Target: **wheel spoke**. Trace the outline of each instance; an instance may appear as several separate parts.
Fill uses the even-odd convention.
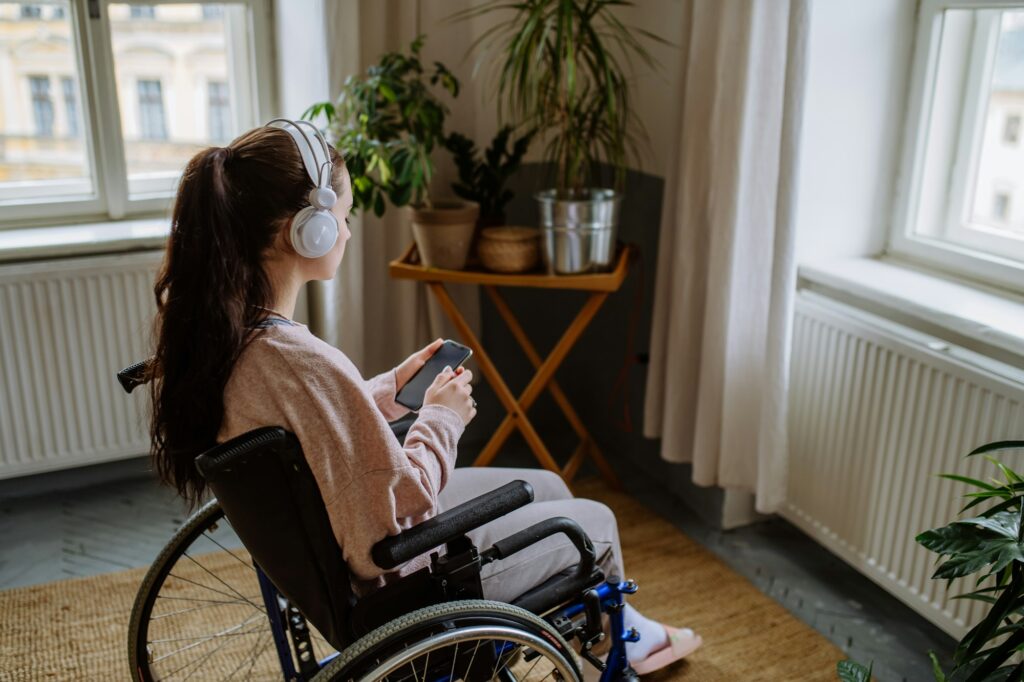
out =
[[[215,544],[225,552],[230,555],[242,564],[255,573],[256,570],[252,563],[244,560],[239,557],[233,552],[214,538],[206,531],[202,534],[208,539]]]
[[[262,648],[254,655],[250,654],[250,660],[249,667],[242,679],[249,680],[257,660],[267,651],[267,648]],[[255,652],[263,640],[264,636],[270,632],[266,630],[257,640],[254,646],[253,651]]]
[[[239,604],[241,605],[246,603],[239,600],[224,602],[218,600],[218,601],[201,606],[196,606],[153,616],[150,617],[150,621],[154,621],[158,620],[210,608],[216,608],[221,605],[228,604]]]
[[[182,652],[190,650],[205,643],[205,642],[210,641],[219,635],[237,630],[246,626],[255,618],[261,617],[263,614],[254,614],[237,625],[236,625],[215,635],[211,635],[202,641],[194,643],[158,657],[153,660],[153,664]],[[250,632],[258,632],[256,629]]]
[[[204,635],[189,636],[174,638],[167,638],[150,640],[149,643],[152,644],[186,641],[193,641],[197,639],[208,640],[221,638],[242,636],[258,632],[262,632],[262,628],[257,629],[238,632],[227,632]]]
[[[479,648],[483,640],[477,640],[476,645],[471,656],[469,663],[467,666],[465,675],[464,675],[463,679],[468,680],[470,674],[472,670],[472,666],[476,656]]]
[[[455,650],[452,659],[452,665],[451,670],[449,676],[449,682],[455,682],[455,676],[454,672],[456,663],[457,661],[459,644],[458,641],[455,645]]]
[[[533,664],[526,672],[522,678],[524,681],[529,680],[530,675],[536,667],[538,663],[542,660],[542,657],[538,655]]]
[[[221,578],[214,573],[212,571],[186,552],[183,555],[220,583],[233,592],[240,598],[250,603],[255,608],[261,611],[264,611],[261,607],[257,605],[243,595]]]
[[[236,605],[251,604],[251,601],[247,599],[224,600],[203,599],[199,598],[157,595],[157,599],[176,601],[184,601],[205,603],[209,604],[232,605]]]
[[[229,598],[234,598],[233,594],[219,590],[194,580],[177,575],[172,572],[168,574],[168,577],[172,577],[178,580],[195,585],[196,586]],[[245,597],[241,597],[246,601],[251,601]]]
[[[496,654],[496,660],[490,679],[492,680],[496,678],[498,672],[508,667],[508,664],[515,656],[519,652],[520,647],[513,648],[509,656],[505,657],[504,653],[500,653]],[[502,666],[502,659],[504,656],[505,662]],[[496,642],[495,646],[497,646]]]

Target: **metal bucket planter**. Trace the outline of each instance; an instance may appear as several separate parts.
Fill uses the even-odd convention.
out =
[[[577,274],[610,270],[613,266],[616,248],[616,239],[621,195],[612,190],[593,188],[577,192],[559,193],[555,190],[548,190],[535,194],[540,210],[540,223],[542,235],[542,253],[547,270],[551,274]]]
[[[414,238],[424,265],[443,269],[460,270],[464,268],[476,228],[476,224],[479,213],[479,205],[474,202],[452,201],[434,202],[431,207],[419,206],[411,207],[411,225]]]

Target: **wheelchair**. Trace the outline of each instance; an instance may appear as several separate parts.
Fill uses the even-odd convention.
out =
[[[591,541],[575,521],[562,517],[540,522],[482,549],[475,546],[465,534],[532,501],[533,489],[523,480],[506,484],[374,545],[371,553],[376,564],[387,571],[430,551],[431,565],[358,599],[352,592],[349,573],[330,526],[326,509],[296,437],[279,427],[263,427],[227,441],[198,456],[195,463],[215,496],[184,522],[145,574],[130,616],[128,651],[132,679],[138,682],[164,680],[407,681],[416,682],[582,680],[581,662],[598,669],[601,682],[637,680],[625,656],[625,643],[639,639],[635,630],[626,631],[622,614],[625,596],[638,591],[635,582],[601,574]],[[480,570],[552,535],[564,534],[579,552],[579,563],[508,603],[483,600]],[[144,362],[117,373],[127,392],[144,382]],[[392,425],[400,441],[412,421]],[[608,619],[611,636],[605,641],[603,619]],[[596,655],[599,645],[607,650],[604,662]]]

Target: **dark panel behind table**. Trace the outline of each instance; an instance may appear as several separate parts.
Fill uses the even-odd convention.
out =
[[[632,311],[637,305],[639,279],[643,277],[643,296],[636,322],[633,355],[647,356],[649,345],[660,215],[665,182],[660,177],[630,171],[620,215],[619,239],[639,246],[643,264],[634,264],[621,290],[610,296],[556,374],[560,385],[614,467],[628,479],[664,485],[714,525],[719,525],[722,495],[717,489],[696,488],[690,481],[690,465],[669,465],[658,458],[660,442],[642,437],[643,403],[647,366],[645,362],[632,363],[627,383],[633,432],[621,429],[626,392],[620,384],[611,402],[609,396],[627,358],[627,341]],[[542,357],[547,355],[587,298],[583,292],[507,288],[500,290]],[[481,294],[483,342],[513,393],[520,393],[535,372],[488,297]],[[576,446],[576,437],[549,393],[545,392],[530,410],[531,419],[557,461],[564,463]],[[468,465],[505,414],[490,386],[481,380],[475,390],[480,413],[467,432],[459,464]],[[537,225],[538,215],[532,193],[545,185],[542,164],[526,164],[510,184],[516,195],[507,209],[507,224]],[[524,441],[516,432],[498,455],[496,466],[537,466]],[[585,467],[580,475],[587,475],[591,467]]]

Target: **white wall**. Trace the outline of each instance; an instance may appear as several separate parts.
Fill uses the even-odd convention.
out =
[[[808,49],[808,80],[802,133],[797,216],[797,262],[815,261],[838,257],[875,255],[884,249],[891,216],[914,36],[915,3],[910,0],[814,0]]]

